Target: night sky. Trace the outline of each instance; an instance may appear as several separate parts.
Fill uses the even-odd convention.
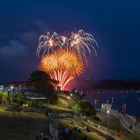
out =
[[[72,31],[76,31],[82,29],[93,34],[99,45],[98,53],[98,57],[91,57],[89,61],[89,66],[85,72],[83,78],[98,79],[140,79],[140,0],[0,0],[0,82],[17,81],[23,81],[27,79],[32,71],[37,70],[37,66],[40,59],[35,56],[35,51],[38,45],[38,37],[42,34],[44,34],[49,31],[51,32],[55,31],[59,33],[68,33]]]

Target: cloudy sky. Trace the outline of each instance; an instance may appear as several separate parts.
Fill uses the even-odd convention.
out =
[[[25,80],[33,70],[37,70],[37,67],[39,60],[35,55],[35,51],[38,45],[38,37],[42,34],[44,34],[49,31],[51,32],[55,31],[59,33],[67,33],[72,31],[76,31],[82,29],[93,34],[99,44],[98,55],[99,56],[95,57],[89,58],[90,64],[85,73],[83,78],[98,79],[140,79],[140,0],[10,0],[1,0],[0,3],[0,81],[16,81]]]

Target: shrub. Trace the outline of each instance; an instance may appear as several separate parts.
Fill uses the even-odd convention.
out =
[[[83,100],[78,103],[72,106],[72,109],[77,112],[83,115],[87,116],[91,116],[96,114],[96,112],[94,108],[92,107],[88,101],[89,100]]]

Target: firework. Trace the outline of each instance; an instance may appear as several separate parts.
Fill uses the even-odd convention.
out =
[[[95,44],[98,48],[98,45],[96,41],[92,35],[88,33],[86,33],[82,30],[80,30],[76,33],[74,33],[72,32],[70,36],[70,45],[68,45],[68,50],[76,52],[82,60],[84,63],[85,61],[87,65],[87,59],[86,55],[89,54],[91,54],[92,51],[92,49],[96,56],[97,54],[95,47]]]
[[[63,90],[67,84],[73,79],[77,76],[78,76],[83,72],[85,64],[87,65],[88,64],[87,55],[91,55],[93,51],[95,55],[97,55],[96,48],[98,45],[96,41],[92,35],[88,33],[84,32],[84,30],[80,30],[77,32],[71,32],[70,34],[66,35],[60,35],[55,32],[51,35],[49,32],[45,35],[41,35],[39,39],[39,45],[36,51],[37,56],[42,56],[41,59],[41,63],[40,61],[39,68],[43,71],[49,73],[52,78],[58,81],[59,81],[59,85]]]
[[[39,67],[41,70],[46,72],[49,73],[52,78],[58,81],[59,81],[59,86],[61,87],[62,91],[68,83],[77,76],[78,76],[82,73],[84,68],[83,64],[77,55],[73,52],[68,51],[63,49],[59,49],[61,50],[58,50],[53,53],[46,55],[44,55],[41,59],[41,61]]]
[[[50,53],[57,49],[58,48],[62,47],[61,46],[61,43],[59,38],[60,38],[58,34],[54,32],[51,36],[49,32],[48,31],[47,35],[41,35],[39,39],[39,45],[36,52],[38,56],[40,55],[41,51],[43,51],[43,55],[46,53]]]
[[[36,52],[38,56],[41,54],[43,55],[52,53],[57,50],[61,49],[65,49],[65,50],[74,52],[75,53],[79,56],[82,61],[82,62],[87,64],[87,59],[86,55],[89,54],[91,54],[92,51],[92,49],[96,56],[97,54],[95,47],[95,46],[99,46],[98,45],[96,41],[92,35],[88,33],[84,32],[84,30],[79,30],[79,31],[75,33],[71,32],[69,36],[63,36],[59,35],[56,33],[54,32],[51,36],[49,32],[45,35],[41,35],[39,39],[39,45]]]

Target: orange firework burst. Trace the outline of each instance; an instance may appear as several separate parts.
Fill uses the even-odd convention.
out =
[[[69,52],[65,50],[61,49],[51,54],[43,56],[39,65],[39,67],[41,70],[46,72],[49,73],[52,78],[59,81],[59,87],[60,85],[61,89],[64,89],[67,84],[73,79],[77,76],[78,76],[83,72],[84,68],[83,64],[78,56],[74,53],[70,51],[71,52]]]

